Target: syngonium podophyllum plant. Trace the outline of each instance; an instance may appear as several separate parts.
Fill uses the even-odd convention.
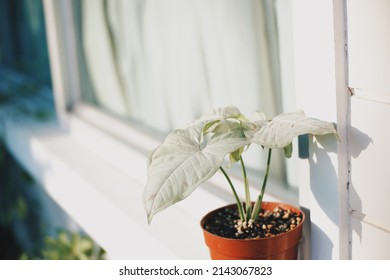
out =
[[[292,140],[297,136],[305,134],[319,135],[332,134],[337,135],[333,123],[326,122],[316,119],[306,117],[303,111],[281,114],[268,121],[262,112],[256,112],[251,120],[246,117],[235,107],[231,106],[214,110],[212,114],[201,118],[190,125],[182,129],[175,130],[168,135],[164,142],[149,155],[148,162],[148,181],[143,193],[144,204],[149,224],[156,213],[187,197],[201,184],[209,179],[219,170],[224,174],[231,189],[237,204],[240,220],[245,224],[250,224],[256,221],[259,215],[269,172],[272,149],[283,148],[286,158],[291,157],[292,149]],[[250,144],[256,144],[268,150],[268,154],[265,175],[256,200],[254,204],[251,203],[248,180],[242,154]],[[241,202],[231,180],[222,165],[224,160],[228,154],[231,164],[240,162],[243,176],[243,184],[245,191],[245,201]]]

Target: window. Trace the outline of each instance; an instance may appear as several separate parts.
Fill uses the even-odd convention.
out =
[[[82,99],[119,116],[138,121],[144,125],[165,133],[172,129],[183,125],[216,107],[234,104],[246,111],[250,112],[263,107],[268,115],[273,115],[280,110],[278,102],[280,98],[279,81],[277,66],[277,39],[272,37],[275,23],[273,7],[261,1],[245,1],[241,3],[234,1],[215,1],[210,3],[195,1],[188,1],[184,4],[179,1],[78,1],[74,7],[79,19],[76,26],[79,36],[80,61],[86,62],[82,69],[88,79],[81,79],[82,88],[92,88],[81,92]]]
[[[247,114],[260,109],[271,117],[284,110],[282,91],[276,10],[275,1],[214,1],[210,3],[195,1],[189,1],[184,4],[179,1],[86,1],[73,1],[72,12],[74,22],[80,90],[77,100],[106,112],[150,132],[163,136],[172,129],[181,127],[201,115],[221,106],[234,105]],[[257,172],[265,167],[266,153],[255,151],[244,155],[247,163]],[[286,164],[281,154],[275,154],[272,161],[275,166],[272,170],[274,178],[284,178],[278,184],[286,184]],[[281,10],[286,9],[282,4]]]
[[[190,0],[185,6],[181,1],[49,1],[44,1],[55,100],[62,130],[42,134],[29,130],[14,130],[9,137],[25,143],[29,150],[30,168],[36,177],[40,178],[48,193],[114,258],[207,258],[207,249],[193,248],[190,255],[181,238],[169,236],[162,224],[181,222],[184,234],[195,240],[200,239],[197,220],[212,207],[224,204],[232,199],[223,176],[216,176],[209,184],[199,188],[188,200],[156,218],[151,227],[147,226],[141,200],[146,174],[146,153],[159,143],[167,132],[188,122],[215,107],[234,104],[247,114],[262,107],[270,117],[281,111],[296,109],[287,100],[294,100],[292,93],[282,89],[286,83],[285,67],[293,67],[287,58],[290,49],[278,45],[278,40],[287,40],[282,29],[288,27],[290,23],[281,24],[287,17],[277,16],[289,12],[288,1],[214,1],[210,3]],[[297,201],[296,194],[286,188],[286,183],[275,181],[275,192],[280,196],[290,196],[289,201]],[[142,240],[149,237],[153,240],[147,249],[138,241],[129,240],[129,236]],[[266,160],[245,158],[247,163],[252,161],[257,173],[259,164]],[[273,168],[275,175],[285,174],[285,168]],[[283,167],[285,162],[274,157],[273,162]],[[112,239],[112,230],[117,235]],[[132,254],[142,251],[143,255]]]
[[[2,8],[0,12],[0,66],[4,68],[13,69],[21,73],[29,75],[37,83],[44,85],[50,85],[50,71],[45,30],[45,24],[43,12],[42,2],[38,1],[34,3],[29,2],[23,3],[21,2],[13,3],[9,1],[1,1]]]

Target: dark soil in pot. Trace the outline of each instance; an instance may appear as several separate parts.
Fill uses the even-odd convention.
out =
[[[239,215],[236,207],[222,208],[204,222],[204,228],[211,233],[222,237],[234,239],[255,239],[267,237],[273,237],[291,230],[298,226],[302,221],[302,216],[300,213],[296,213],[278,206],[272,210],[264,210],[262,209],[257,222],[253,223],[253,226],[242,229],[242,233],[237,233]]]

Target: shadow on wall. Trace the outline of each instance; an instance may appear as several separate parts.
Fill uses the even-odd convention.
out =
[[[328,135],[329,136],[315,137],[316,140],[311,147],[309,158],[310,172],[310,186],[312,195],[315,201],[311,202],[312,205],[318,204],[322,211],[322,213],[318,213],[319,211],[312,210],[311,216],[317,218],[314,220],[322,219],[323,214],[337,227],[339,223],[338,218],[338,185],[337,172],[328,153],[337,153],[337,141],[334,136]],[[311,224],[311,258],[316,259],[332,259],[333,251],[335,245],[330,237],[334,235],[334,226],[325,228],[324,225],[326,225],[327,221],[321,221],[321,226],[314,223]]]
[[[313,223],[311,225],[312,242],[312,246],[311,251],[314,252],[321,252],[321,258],[326,260],[327,259],[332,259],[332,253],[334,246],[334,245],[331,239],[329,238],[327,233],[323,231],[320,227]]]
[[[337,140],[335,140],[334,136],[329,135],[321,137],[317,137],[314,145],[312,145],[311,156],[309,157],[310,169],[310,182],[311,190],[318,204],[331,221],[338,226],[338,183],[337,172],[328,153],[337,153]]]
[[[327,136],[317,137],[315,143],[312,147],[311,153],[309,158],[310,168],[310,183],[311,191],[317,203],[323,212],[332,223],[337,227],[339,226],[339,207],[338,174],[328,153],[337,153],[337,143],[332,135],[325,135]],[[320,229],[313,223],[311,232],[312,234],[312,252],[316,252],[317,249],[321,249],[321,258],[332,257],[332,252],[334,245],[325,229]],[[367,135],[355,128],[351,128],[351,137],[359,139],[358,144],[353,146],[353,148],[350,152],[352,157],[357,158],[363,150],[365,150],[372,141]],[[350,186],[350,192],[354,192],[353,187]],[[320,246],[321,248],[313,248],[316,246]]]
[[[303,260],[310,260],[311,258],[311,250],[310,246],[311,240],[311,224],[309,221],[311,220],[310,215],[310,209],[309,209],[305,207],[301,207],[301,210],[304,212],[305,216],[305,221],[303,225],[303,232],[299,248],[299,254],[298,259]]]
[[[370,144],[374,144],[373,140],[367,135],[363,133],[357,129],[352,127],[350,131],[350,138],[354,140],[351,143],[351,148],[350,152],[351,156],[355,159],[359,157],[363,150],[366,150]],[[354,205],[354,209],[361,213],[363,211],[362,206],[362,201],[359,196],[351,180],[349,188],[349,197],[352,198],[353,196]],[[362,228],[361,223],[355,223],[354,230],[361,240],[362,238]]]

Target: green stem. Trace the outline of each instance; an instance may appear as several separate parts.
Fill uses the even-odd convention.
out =
[[[240,218],[242,221],[246,220],[244,219],[245,217],[241,203],[236,191],[229,177],[225,171],[221,166],[220,169],[224,175],[228,182],[232,190],[234,197],[235,197],[238,209]]]
[[[273,149],[269,148],[268,153],[267,164],[266,171],[263,182],[260,194],[254,206],[253,212],[251,217],[254,221],[255,220],[258,218],[261,208],[261,206],[265,190],[268,178],[270,167],[270,165],[272,150]]]
[[[250,218],[251,216],[251,201],[249,188],[249,184],[246,171],[244,162],[242,156],[240,156],[240,161],[242,169],[244,181],[245,191],[246,205],[245,203],[246,213],[246,218],[247,222]]]

